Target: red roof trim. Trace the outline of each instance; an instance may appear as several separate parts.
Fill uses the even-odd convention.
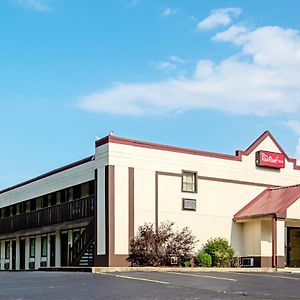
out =
[[[88,162],[92,160],[94,156],[90,156],[86,158],[80,160],[64,166],[53,170],[51,171],[38,176],[31,179],[18,184],[7,188],[0,191],[0,195],[1,194],[26,185],[34,182],[39,180],[50,176],[67,170],[78,166]]]
[[[135,140],[113,136],[107,136],[95,142],[95,146],[98,147],[108,143],[114,143],[153,149],[167,151],[189,154],[208,157],[238,161],[242,161],[242,156],[247,156],[254,151],[257,146],[261,143],[269,136],[282,154],[283,153],[288,162],[292,162],[294,166],[294,169],[300,170],[300,166],[296,165],[296,159],[290,158],[288,156],[273,136],[269,131],[265,131],[262,135],[251,144],[245,151],[239,150],[236,151],[235,155],[217,153],[191,149],[187,148],[178,147],[155,143]]]

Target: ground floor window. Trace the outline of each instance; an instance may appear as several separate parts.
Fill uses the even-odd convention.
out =
[[[34,258],[35,256],[35,238],[30,238],[30,258]]]
[[[7,241],[5,243],[5,259],[9,259],[10,257],[10,243],[11,242]]]
[[[41,255],[42,257],[46,257],[47,255],[47,236],[42,236],[41,239]]]

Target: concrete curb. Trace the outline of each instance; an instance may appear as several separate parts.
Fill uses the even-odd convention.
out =
[[[264,272],[284,272],[288,273],[291,272],[295,272],[296,270],[287,269],[285,268],[281,269],[271,268],[207,268],[197,267],[191,268],[169,267],[92,267],[92,273],[101,273],[124,272],[137,272],[135,271],[142,272],[242,272],[246,273],[251,272],[255,272],[259,273]]]

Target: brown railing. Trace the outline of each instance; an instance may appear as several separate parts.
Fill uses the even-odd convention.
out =
[[[93,216],[94,206],[94,199],[92,195],[91,197],[83,198],[60,204],[50,207],[39,209],[35,211],[14,216],[6,218],[0,219],[0,234],[14,232],[21,230],[33,228],[48,225],[60,223]]]
[[[75,266],[79,261],[82,256],[94,240],[94,219],[91,219],[90,223],[88,225],[81,234],[72,247],[69,247],[69,265],[71,266]]]

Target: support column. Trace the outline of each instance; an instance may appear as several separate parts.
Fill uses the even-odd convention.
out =
[[[277,267],[277,219],[278,218],[274,217],[272,219],[272,267]]]
[[[61,265],[61,243],[60,232],[61,231],[57,230],[55,235],[56,239],[55,244],[55,265],[56,267],[60,267]]]
[[[20,270],[20,238],[18,237],[16,237],[16,270]]]

